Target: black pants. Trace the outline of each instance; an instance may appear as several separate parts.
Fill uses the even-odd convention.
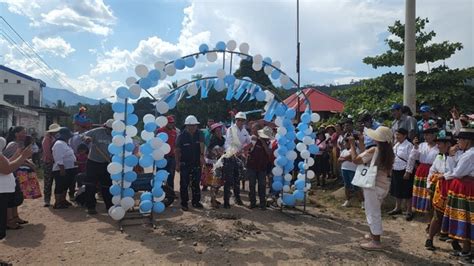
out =
[[[112,206],[112,196],[109,191],[109,189],[112,183],[110,176],[107,170],[108,163],[99,163],[94,161],[88,160],[86,167],[86,176],[84,180],[84,184],[86,185],[86,207],[89,209],[95,209],[96,205],[96,201],[95,196],[97,183],[99,183],[100,188],[103,199],[107,210]]]
[[[198,166],[193,167],[191,166],[180,166],[180,188],[181,206],[187,206],[189,200],[188,189],[191,182],[192,198],[192,203],[194,204],[200,202],[201,195],[200,190],[200,186],[199,186],[201,174],[201,168]]]
[[[0,239],[4,238],[6,234],[7,220],[7,209],[14,204],[12,202],[14,198],[14,192],[11,193],[0,193]]]
[[[176,166],[176,161],[174,157],[166,157],[167,163],[166,167],[164,169],[169,172],[169,175],[167,181],[167,185],[174,190],[174,181]]]
[[[258,182],[258,188],[259,202],[261,206],[265,206],[266,198],[265,200],[266,192],[266,171],[256,171],[252,169],[247,169],[247,176],[249,180],[250,189],[249,194],[249,198],[251,205],[255,205],[256,203],[256,190],[257,180]]]
[[[240,175],[242,170],[240,165],[235,157],[225,158],[223,164],[223,177],[225,181],[224,184],[224,204],[229,206],[230,192],[231,187],[233,188],[234,196],[236,200],[240,200]]]
[[[71,168],[73,169],[68,169],[64,171],[66,172],[65,176],[60,176],[60,171],[53,171],[53,174],[55,183],[55,187],[54,194],[61,194],[67,192],[67,191],[71,186],[71,184],[74,184],[75,177],[77,170],[76,168]]]

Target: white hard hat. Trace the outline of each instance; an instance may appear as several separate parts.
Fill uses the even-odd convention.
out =
[[[200,123],[194,115],[190,115],[186,117],[185,121],[185,125],[199,125]]]
[[[242,112],[238,112],[235,117],[237,119],[242,119],[246,120],[247,119],[246,114]]]

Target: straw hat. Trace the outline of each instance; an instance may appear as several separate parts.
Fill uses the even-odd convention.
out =
[[[211,131],[216,130],[214,129],[221,128],[223,125],[221,123],[215,123],[211,125],[210,130]]]
[[[51,133],[56,133],[60,130],[61,126],[59,124],[55,123],[52,124],[48,127],[48,131],[46,132]]]
[[[274,138],[273,134],[273,130],[270,127],[266,126],[262,129],[257,131],[259,132],[258,133],[259,137],[260,137],[264,139],[272,139]]]
[[[458,135],[457,136],[458,139],[465,139],[474,140],[474,128],[466,127],[462,127]]]
[[[366,132],[367,135],[374,140],[380,142],[392,142],[393,138],[393,134],[391,129],[387,127],[383,126],[379,126],[376,130],[371,129],[367,129]]]
[[[114,121],[114,119],[108,119],[104,124],[104,126],[108,128],[112,128],[112,125]]]

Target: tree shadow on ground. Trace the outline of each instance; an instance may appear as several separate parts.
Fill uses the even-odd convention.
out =
[[[43,239],[45,235],[44,232],[46,228],[44,224],[25,224],[23,229],[17,230],[8,230],[7,237],[3,243],[4,244],[12,247],[19,248],[34,248],[40,246]]]

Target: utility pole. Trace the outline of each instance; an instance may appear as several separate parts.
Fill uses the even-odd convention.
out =
[[[403,101],[404,105],[408,105],[415,114],[416,110],[416,0],[405,0],[405,31],[404,54],[404,82]]]

